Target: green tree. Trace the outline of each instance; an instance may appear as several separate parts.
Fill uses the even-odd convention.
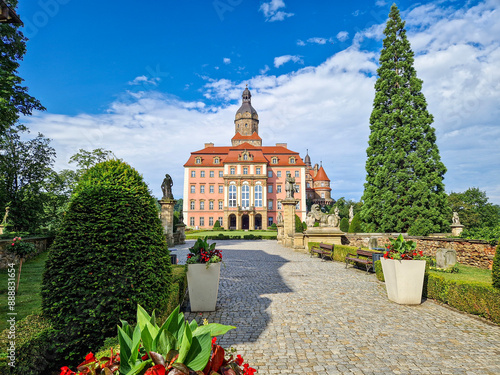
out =
[[[359,213],[356,213],[353,218],[350,225],[349,226],[348,232],[351,233],[358,233],[363,232],[362,225]]]
[[[18,128],[24,131],[24,126],[18,124],[20,115],[31,115],[34,110],[45,110],[38,100],[28,94],[28,88],[22,85],[23,79],[19,76],[18,69],[21,61],[26,52],[26,42],[27,40],[19,29],[20,25],[4,23],[0,23],[0,138],[10,129],[14,129]],[[18,0],[11,0],[6,2],[13,8],[17,7]]]
[[[113,152],[109,150],[105,150],[101,148],[99,148],[92,151],[88,151],[83,149],[79,149],[78,153],[77,153],[70,157],[69,163],[76,163],[77,167],[77,171],[78,175],[82,174],[93,166],[99,163],[115,158]]]
[[[9,204],[10,208],[8,223],[13,231],[20,231],[33,232],[41,225],[43,218],[44,203],[43,190],[45,180],[53,173],[52,168],[55,158],[55,150],[49,145],[50,141],[41,134],[33,139],[25,141],[21,140],[19,132],[10,128],[0,139],[0,170],[1,174],[0,183],[0,212],[4,211],[5,207]]]
[[[303,227],[302,222],[298,215],[295,215],[295,232],[298,233],[302,233],[303,231]]]
[[[339,216],[342,218],[349,218],[349,211],[351,206],[353,206],[353,210],[355,214],[356,213],[360,211],[362,206],[362,202],[356,202],[352,200],[346,200],[345,197],[340,197],[335,203],[332,207],[329,212],[329,214],[333,214],[336,207],[339,209]]]
[[[418,79],[414,65],[414,55],[404,29],[405,23],[401,20],[398,8],[393,4],[384,32],[385,36],[379,62],[378,77],[375,86],[376,92],[370,122],[371,133],[369,139],[366,167],[367,174],[361,212],[361,218],[369,227],[371,223],[381,232],[407,232],[418,219],[418,228],[424,228],[426,233],[418,233],[424,235],[433,232],[440,232],[448,229],[451,214],[446,197],[443,180],[446,169],[440,158],[435,132],[432,126],[433,118],[427,109],[426,100],[422,92],[422,80]]]
[[[460,223],[468,229],[487,227],[493,227],[499,224],[498,207],[488,202],[488,198],[485,191],[480,191],[479,188],[470,188],[462,193],[449,193],[448,200],[452,211],[456,211],[459,215]]]
[[[349,221],[347,217],[345,217],[340,220],[340,224],[339,227],[342,232],[348,232],[349,228]]]
[[[44,272],[42,286],[42,307],[44,315],[51,320],[54,328],[63,333],[65,353],[75,359],[99,348],[106,338],[115,335],[119,318],[130,322],[134,321],[137,303],[149,311],[164,308],[170,292],[171,275],[170,258],[156,204],[156,199],[151,196],[148,187],[138,172],[125,163],[114,159],[96,165],[88,170],[80,179],[71,199],[70,205],[49,253]]]

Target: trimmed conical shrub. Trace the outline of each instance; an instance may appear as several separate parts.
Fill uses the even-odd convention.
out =
[[[340,224],[339,226],[341,231],[344,232],[348,232],[349,228],[349,220],[345,217],[340,220]]]
[[[134,321],[138,303],[147,310],[160,309],[164,306],[169,294],[171,279],[170,257],[155,201],[139,173],[124,162],[110,160],[96,165],[83,175],[75,191],[59,232],[50,250],[43,277],[42,296],[43,313],[50,319],[55,329],[63,332],[65,351],[69,358],[79,358],[90,350],[96,350],[107,337],[114,336],[119,319]]]
[[[351,233],[358,233],[363,232],[361,221],[359,213],[358,213],[354,215],[353,219],[350,224],[348,232]]]

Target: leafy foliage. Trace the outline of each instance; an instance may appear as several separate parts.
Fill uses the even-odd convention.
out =
[[[450,193],[448,197],[448,201],[453,211],[458,213],[460,218],[460,222],[467,229],[490,227],[494,227],[500,225],[500,207],[489,203],[485,192],[481,191],[477,188],[470,188],[462,193]]]
[[[28,94],[28,88],[22,85],[23,79],[19,76],[18,69],[26,51],[26,42],[27,40],[19,29],[20,25],[1,23],[0,26],[0,127],[0,138],[8,131],[14,129],[19,119],[20,115],[31,115],[34,110],[46,110],[38,100]],[[13,8],[17,7],[17,0],[11,0],[8,4]],[[25,129],[25,126],[19,126],[20,129]]]
[[[41,134],[31,140],[23,141],[18,132],[10,130],[0,139],[0,208],[3,212],[6,206],[10,207],[8,222],[13,231],[22,231],[33,232],[40,226],[43,216],[43,194],[44,182],[52,172],[52,167],[55,160],[55,151],[49,144],[50,140]]]
[[[460,234],[460,238],[471,239],[484,240],[489,242],[493,245],[497,243],[498,238],[500,238],[500,225],[493,227],[485,227],[466,229]]]
[[[339,226],[341,231],[344,232],[348,232],[349,228],[349,222],[348,218],[345,217],[340,220],[340,224]]]
[[[302,222],[298,215],[295,214],[295,232],[298,233],[302,233],[304,229],[303,228]]]
[[[193,247],[189,248],[190,252],[187,256],[187,264],[199,263],[206,264],[214,263],[222,262],[222,254],[220,250],[215,249],[216,243],[209,244],[207,237],[202,238],[198,238]]]
[[[451,214],[446,198],[443,181],[446,168],[441,161],[436,141],[435,129],[431,125],[434,119],[427,109],[427,104],[422,91],[422,81],[418,79],[414,65],[414,54],[411,48],[397,7],[393,4],[384,32],[385,36],[375,88],[376,92],[370,122],[371,133],[369,139],[366,167],[367,174],[360,218],[371,227],[371,223],[378,230],[384,232],[407,232],[413,223],[420,219],[418,226],[414,227],[414,235],[423,229],[433,232],[441,232],[447,230]]]
[[[137,304],[153,309],[162,307],[168,299],[171,279],[170,258],[155,201],[139,173],[122,161],[111,160],[96,165],[88,170],[79,181],[56,239],[50,250],[42,283],[42,306],[44,314],[51,319],[55,329],[64,330],[68,356],[72,358],[80,357],[90,348],[97,348],[113,331],[119,315],[128,320],[133,319]]]
[[[92,151],[88,151],[83,149],[79,149],[78,153],[71,156],[69,162],[77,164],[77,171],[78,175],[82,174],[93,166],[99,163],[112,159],[114,155],[112,151],[99,148]]]
[[[401,233],[396,239],[390,239],[391,244],[387,246],[387,250],[384,255],[384,258],[397,259],[404,259],[406,260],[417,259],[418,257],[423,255],[421,250],[418,254],[415,251],[417,246],[416,242],[409,240],[410,241],[405,241]]]
[[[362,225],[359,212],[358,214],[357,212],[354,216],[352,221],[348,229],[348,232],[351,233],[358,233],[363,232]]]
[[[495,255],[493,260],[492,271],[492,284],[495,288],[499,288],[500,290],[500,239],[499,242],[497,246]]]

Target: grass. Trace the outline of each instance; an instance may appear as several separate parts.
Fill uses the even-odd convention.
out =
[[[256,236],[259,235],[265,237],[275,237],[278,232],[270,230],[268,231],[264,230],[242,231],[244,230],[222,231],[214,231],[210,230],[208,231],[196,231],[196,233],[186,232],[186,239],[191,239],[202,238],[206,236],[216,236],[220,233],[226,236],[241,236],[248,235],[252,234]]]
[[[44,266],[48,256],[48,252],[44,252],[36,257],[23,263],[19,288],[16,298],[15,312],[17,312],[16,321],[20,320],[41,308],[41,288]],[[3,319],[0,319],[0,332],[7,327],[7,319],[4,319],[9,311],[7,302],[8,293],[7,284],[8,280],[7,269],[2,269],[0,272],[0,315]],[[16,265],[16,280],[17,282],[18,265]]]
[[[472,266],[461,264],[457,264],[459,271],[458,273],[449,273],[431,270],[429,272],[443,277],[445,280],[454,281],[469,281],[486,283],[490,285],[492,284],[492,271],[487,269],[483,269]]]

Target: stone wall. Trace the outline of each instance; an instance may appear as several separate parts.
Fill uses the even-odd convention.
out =
[[[435,257],[437,249],[441,248],[452,249],[456,251],[457,257],[457,261],[460,263],[487,269],[491,269],[496,247],[485,241],[438,237],[428,237],[404,236],[406,240],[412,240],[417,242],[417,249],[422,251],[427,255]],[[377,238],[378,247],[383,247],[390,243],[389,239],[398,237],[399,233],[359,233],[349,234],[347,233],[343,236],[342,243],[346,245],[360,247],[358,246],[368,247],[368,242],[370,238]]]
[[[0,269],[6,268],[9,263],[19,264],[19,258],[14,255],[7,250],[8,246],[11,246],[13,240],[7,239],[9,240],[0,240]],[[33,237],[31,238],[23,238],[24,241],[31,242],[35,244],[36,249],[36,253],[29,256],[25,259],[29,259],[47,250],[53,241],[54,237]]]

